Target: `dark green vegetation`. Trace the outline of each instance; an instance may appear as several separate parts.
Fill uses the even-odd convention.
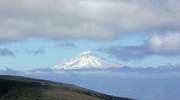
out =
[[[16,76],[10,76],[0,75],[0,100],[130,100],[130,99],[118,97],[116,97],[100,93],[90,90],[82,88],[79,87],[74,85],[68,84],[58,83],[42,80],[40,80],[28,78]]]

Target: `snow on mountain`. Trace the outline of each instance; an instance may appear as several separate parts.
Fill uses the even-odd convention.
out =
[[[105,59],[100,57],[96,54],[91,51],[87,51],[82,53],[81,53],[78,55],[59,64],[56,65],[51,68],[53,70],[69,70],[84,69],[102,69],[115,68],[120,66],[120,65],[112,63],[111,63]]]

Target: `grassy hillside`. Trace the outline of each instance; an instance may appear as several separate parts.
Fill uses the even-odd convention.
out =
[[[90,90],[79,87],[74,85],[68,84],[58,83],[47,81],[34,79],[16,76],[10,76],[0,75],[0,100],[131,100],[129,99],[120,97],[116,97],[100,93]]]

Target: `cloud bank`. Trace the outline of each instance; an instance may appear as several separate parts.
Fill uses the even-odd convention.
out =
[[[35,36],[55,38],[108,38],[113,37],[121,33],[126,32],[162,31],[179,31],[180,21],[180,1],[178,0],[40,0],[36,1],[32,0],[0,0],[0,40],[9,40],[16,39],[29,36]]]

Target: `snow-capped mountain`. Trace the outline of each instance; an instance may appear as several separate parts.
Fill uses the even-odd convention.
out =
[[[86,52],[81,53],[78,55],[70,59],[66,60],[63,62],[52,67],[51,69],[54,70],[68,70],[83,69],[105,69],[119,67],[119,65],[117,64],[111,63],[109,62],[105,59],[100,57],[96,54],[90,51],[86,51]]]

